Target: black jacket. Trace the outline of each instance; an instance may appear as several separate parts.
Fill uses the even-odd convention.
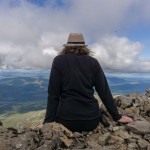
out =
[[[95,88],[99,96],[110,114],[114,120],[118,120],[122,117],[118,112],[117,108],[115,104],[108,85],[106,78],[100,65],[96,59],[90,56],[84,55],[79,55],[69,52],[68,54],[56,56],[53,61],[50,76],[48,90],[48,100],[46,114],[44,121],[44,123],[56,121],[54,119],[58,116],[63,119],[70,120],[91,120],[100,117],[101,113],[99,108],[98,101],[94,97],[94,88]]]

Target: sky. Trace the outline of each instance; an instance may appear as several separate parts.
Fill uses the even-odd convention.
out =
[[[12,67],[23,69],[50,69],[53,59],[63,47],[67,40],[69,33],[74,32],[79,32],[83,33],[87,46],[93,51],[93,55],[99,62],[104,70],[108,72],[132,73],[150,73],[150,6],[150,0],[81,0],[0,0],[0,66],[6,65]]]

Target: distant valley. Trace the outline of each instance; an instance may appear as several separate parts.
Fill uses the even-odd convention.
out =
[[[32,70],[32,71],[28,70],[24,71],[22,70],[17,71],[19,70],[15,71],[1,71],[0,74],[0,114],[7,114],[8,116],[12,114],[23,113],[25,113],[31,111],[36,111],[46,109],[47,97],[47,91],[49,76],[49,71],[47,70],[41,70],[37,71]],[[145,89],[150,87],[150,78],[140,78],[120,77],[108,76],[107,74],[107,79],[111,90],[113,95],[120,95],[118,94],[125,95],[134,92],[139,92],[143,94],[145,93]],[[96,91],[95,94],[97,94]]]

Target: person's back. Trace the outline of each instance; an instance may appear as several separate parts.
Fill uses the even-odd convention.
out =
[[[96,59],[91,57],[92,56],[84,55],[78,55],[73,52],[68,52],[68,53],[64,55],[60,55],[55,58],[55,64],[57,65],[57,69],[58,69],[61,76],[62,87],[60,104],[59,102],[58,116],[64,119],[75,120],[81,120],[94,119],[100,117],[100,112],[98,104],[98,102],[94,97],[94,90],[96,71],[96,63],[97,63]]]
[[[49,82],[48,91],[48,100],[46,113],[45,118],[43,124],[55,121],[62,124],[66,127],[72,131],[90,131],[96,128],[100,122],[101,116],[101,110],[99,107],[98,102],[94,97],[94,88],[95,88],[99,96],[110,114],[115,121],[124,122],[130,122],[133,120],[126,116],[121,116],[118,112],[117,108],[113,100],[106,78],[102,69],[98,61],[94,58],[90,56],[90,50],[86,46],[84,40],[83,35],[79,33],[70,33],[67,44],[64,45],[64,49],[54,58],[52,65]],[[42,128],[42,124],[37,127]]]

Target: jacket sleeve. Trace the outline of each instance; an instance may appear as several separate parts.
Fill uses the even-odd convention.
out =
[[[96,68],[95,72],[96,70],[95,77],[95,88],[98,94],[106,108],[111,116],[112,116],[113,120],[117,121],[118,120],[122,117],[118,112],[117,108],[114,101],[108,85],[108,83],[104,73],[99,63],[98,62],[97,60],[96,63],[97,61],[96,65],[95,70]]]
[[[57,110],[61,95],[61,75],[59,71],[57,66],[59,65],[56,64],[56,60],[54,58],[52,65],[49,81],[48,90],[48,95],[47,106],[45,118],[43,124],[50,122],[51,122],[55,121]]]

